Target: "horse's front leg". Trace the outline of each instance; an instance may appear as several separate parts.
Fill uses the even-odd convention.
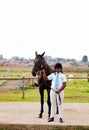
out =
[[[44,111],[43,104],[44,106],[44,89],[39,88],[40,96],[40,100],[41,106],[40,115],[39,113],[38,118],[42,118],[42,115]]]
[[[51,106],[50,95],[50,90],[48,89],[47,91],[48,95],[47,99],[48,109],[48,120],[50,117],[51,110]]]

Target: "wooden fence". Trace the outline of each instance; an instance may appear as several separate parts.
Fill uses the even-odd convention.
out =
[[[24,77],[11,77],[13,78],[9,77],[0,77],[0,80],[22,80],[22,88],[21,86],[22,90],[22,98],[26,97],[25,96],[24,92],[25,84],[25,80],[31,80],[32,81],[32,85],[34,85],[34,82],[37,81],[37,76],[36,78],[32,78],[28,77],[30,78],[26,77],[28,78]],[[89,83],[89,76],[83,77],[75,76],[77,77],[68,77],[66,78],[70,80],[77,79],[87,79]]]

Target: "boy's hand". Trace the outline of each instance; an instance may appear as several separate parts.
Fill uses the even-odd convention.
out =
[[[45,73],[45,69],[42,69],[42,72]]]
[[[60,91],[59,90],[58,88],[56,91],[56,92],[58,95]]]

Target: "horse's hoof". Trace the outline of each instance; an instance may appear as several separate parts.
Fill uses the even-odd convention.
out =
[[[48,121],[50,118],[50,116],[48,116]]]
[[[42,114],[40,114],[39,113],[38,118],[42,118]]]

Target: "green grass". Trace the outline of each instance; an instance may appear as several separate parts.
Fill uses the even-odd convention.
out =
[[[89,103],[89,82],[86,80],[74,80],[72,81],[67,81],[67,85],[64,91],[65,93],[64,102],[72,102],[85,103]],[[12,90],[5,92],[0,92],[0,102],[7,102],[9,101],[20,102],[18,101],[23,102],[38,102],[40,101],[40,97],[39,90],[38,88],[28,87],[30,88],[26,88],[24,91],[24,100],[23,97],[22,99],[23,95],[21,88],[20,90]],[[47,100],[47,96],[46,89],[44,93],[45,101],[46,102]]]
[[[64,103],[65,102],[76,102],[85,103],[89,103],[89,82],[86,81],[88,80],[84,80],[80,79],[80,80],[67,81],[67,86],[64,91],[65,91]],[[25,98],[23,100],[23,94],[21,89],[19,90],[12,90],[5,92],[0,92],[0,102],[14,101],[14,102],[18,101],[23,102],[38,102],[40,101],[40,97],[39,90],[38,88],[29,87],[28,89],[25,89],[24,94],[25,94]],[[22,76],[25,75],[29,75],[30,78],[32,76],[30,72],[31,72],[32,68],[30,67],[19,67],[21,68],[15,67],[0,67],[0,76],[1,78],[2,74],[6,74],[8,78],[9,77],[18,77],[18,75]],[[69,72],[65,74],[67,75],[66,76],[70,75],[68,74],[73,74],[75,76],[79,76],[86,75],[86,72],[80,73],[79,72],[77,73],[72,72],[70,73]],[[45,96],[45,101],[47,101],[47,94],[45,90],[44,98]],[[0,80],[0,85],[4,82],[6,81],[4,80]]]
[[[29,74],[31,77],[30,73],[32,69],[32,67],[1,67],[0,65],[0,76],[1,78],[3,73],[4,74],[8,77],[14,77],[23,76],[28,73],[29,73]]]
[[[64,101],[67,102],[78,102],[89,103],[89,82],[86,81],[88,80],[73,80],[75,81],[67,82],[67,86],[65,90],[65,96]]]

